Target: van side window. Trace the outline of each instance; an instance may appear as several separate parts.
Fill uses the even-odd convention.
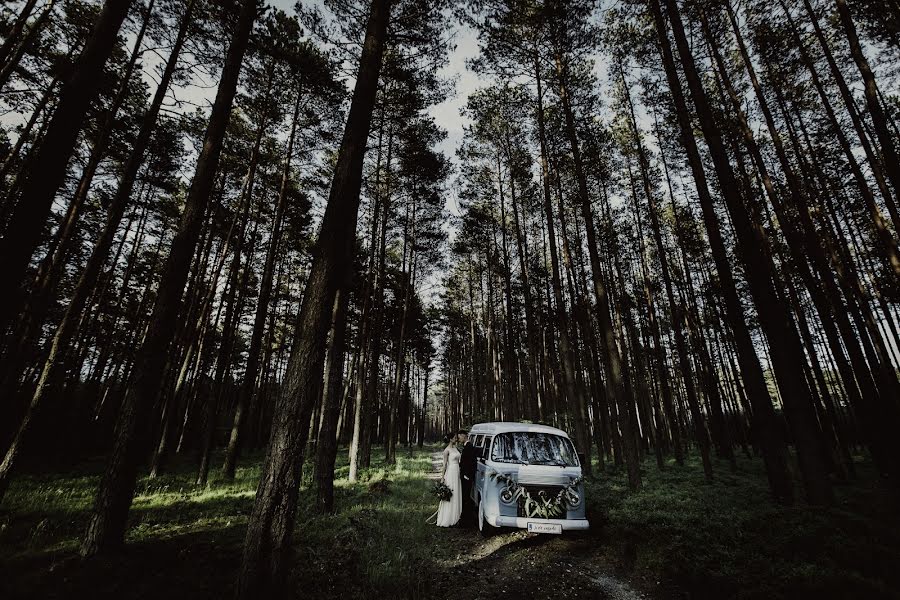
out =
[[[492,436],[485,436],[484,441],[484,448],[490,449],[491,444],[492,440]],[[490,458],[489,454],[486,458]]]
[[[475,438],[473,445],[478,448],[482,447],[482,444],[484,437],[482,434],[478,434]]]

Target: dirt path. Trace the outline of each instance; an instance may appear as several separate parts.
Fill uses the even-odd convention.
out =
[[[597,548],[596,540],[588,533],[570,532],[560,536],[552,535],[530,534],[522,530],[506,529],[489,539],[482,538],[476,529],[462,529],[447,529],[446,543],[454,549],[441,548],[435,550],[435,558],[439,568],[435,576],[435,598],[549,598],[613,600],[650,600],[651,596],[638,592],[627,582],[612,574],[614,568]],[[441,466],[441,453],[435,453],[432,458],[434,471],[428,478],[438,479]]]

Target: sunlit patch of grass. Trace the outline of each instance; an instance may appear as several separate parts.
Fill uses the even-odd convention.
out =
[[[385,465],[379,448],[373,448],[372,467],[361,471],[358,482],[348,482],[347,450],[339,451],[335,485],[337,514],[321,515],[313,512],[314,496],[309,468],[301,487],[295,535],[295,566],[291,583],[305,594],[324,598],[374,593],[397,597],[422,597],[429,583],[420,576],[431,563],[438,531],[424,522],[436,505],[425,476],[431,469],[431,449],[410,452],[398,447],[396,464]],[[224,481],[213,469],[208,486],[196,487],[196,465],[192,459],[175,460],[172,470],[156,478],[140,478],[130,514],[126,543],[131,554],[142,558],[124,558],[104,585],[132,589],[142,585],[163,592],[165,579],[179,578],[187,589],[228,588],[240,555],[244,532],[259,480],[262,455],[247,456],[233,481]],[[59,571],[55,564],[60,558],[71,563],[88,520],[103,464],[95,461],[66,474],[21,475],[13,482],[0,510],[0,560],[32,565],[19,579],[7,580],[11,596],[36,586],[54,590],[54,578],[47,569]],[[189,555],[191,560],[227,562],[227,572],[215,574],[192,568],[180,558]],[[73,565],[66,585],[93,591],[96,584]],[[170,572],[158,582],[143,573],[148,561],[158,563],[171,560]]]
[[[436,505],[424,477],[431,469],[430,451],[409,454],[398,449],[396,465],[385,465],[379,460],[361,476],[359,482],[351,484],[345,478],[336,482],[337,502],[341,508],[337,514],[321,516],[304,513],[298,523],[296,553],[298,566],[294,574],[294,585],[308,595],[330,597],[344,594],[407,598],[421,597],[427,593],[429,581],[421,575],[428,572],[440,535],[434,526],[424,523]],[[305,489],[301,494],[301,504],[312,502],[312,493]],[[321,578],[321,572],[340,573],[339,579]]]

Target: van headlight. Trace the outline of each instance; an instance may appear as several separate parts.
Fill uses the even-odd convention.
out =
[[[577,490],[570,488],[565,491],[564,500],[566,505],[571,508],[575,508],[580,505],[581,501],[581,497]]]
[[[515,500],[515,496],[514,492],[511,487],[506,487],[502,489],[499,495],[500,500],[505,504],[514,504]]]

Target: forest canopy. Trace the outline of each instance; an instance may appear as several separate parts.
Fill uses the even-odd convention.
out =
[[[13,0],[0,6],[0,513],[13,520],[33,477],[97,466],[66,551],[85,559],[112,556],[128,545],[141,490],[181,473],[196,491],[247,484],[233,586],[241,599],[281,591],[292,574],[303,514],[339,515],[345,489],[364,489],[376,467],[401,470],[400,449],[424,449],[448,433],[490,421],[541,423],[568,431],[575,454],[564,461],[599,486],[621,475],[631,499],[669,475],[700,468],[694,487],[752,473],[772,511],[794,506],[823,515],[843,504],[846,486],[862,486],[893,503],[900,492],[900,154],[900,7],[895,0],[781,0],[771,4],[721,0],[300,0]]]

